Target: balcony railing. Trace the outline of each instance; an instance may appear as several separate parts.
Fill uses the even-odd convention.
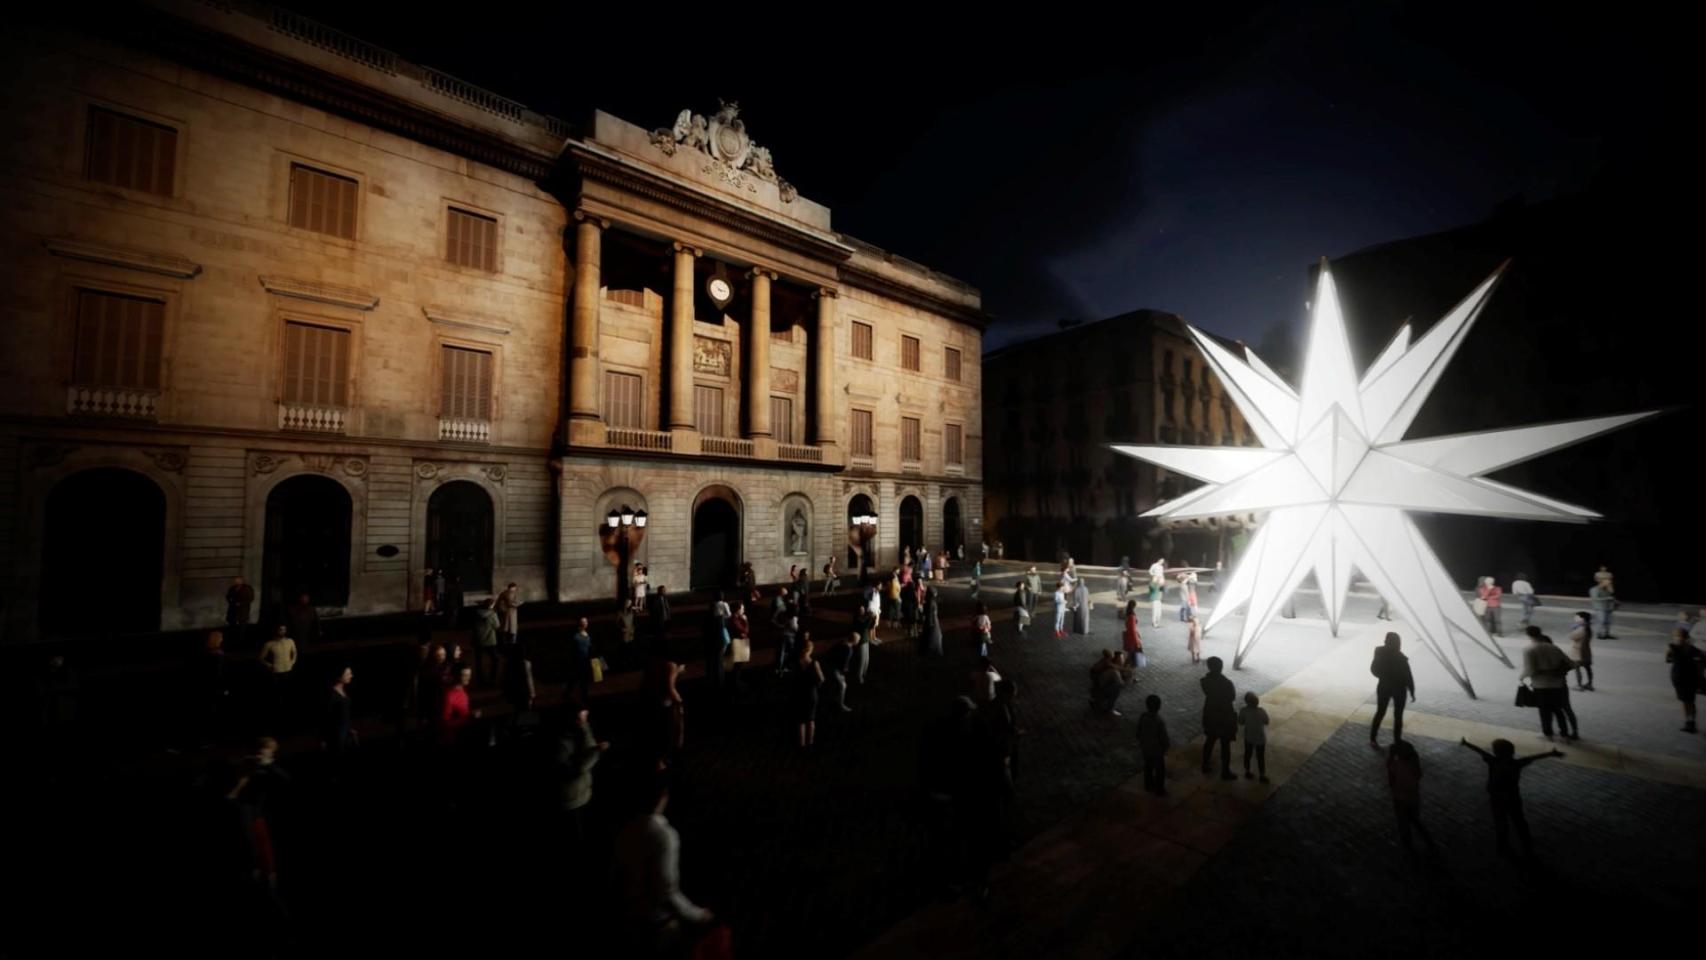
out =
[[[606,444],[613,447],[646,450],[669,451],[672,447],[672,438],[669,432],[652,431],[626,428],[606,427]]]
[[[349,413],[345,408],[282,402],[279,405],[279,426],[281,430],[322,433],[345,433]]]
[[[754,455],[754,444],[752,440],[746,439],[711,436],[703,436],[701,440],[701,449],[703,453],[716,455],[750,457]]]
[[[70,386],[68,393],[68,414],[145,419],[155,418],[159,394],[155,391],[129,388],[84,386]]]
[[[468,443],[489,443],[491,434],[491,422],[486,420],[449,418],[439,418],[439,440]]]
[[[821,447],[812,445],[778,444],[778,459],[818,463],[823,462],[823,451]]]

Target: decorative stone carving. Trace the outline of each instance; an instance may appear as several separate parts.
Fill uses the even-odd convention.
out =
[[[429,462],[420,462],[416,464],[415,471],[417,477],[423,480],[431,480],[437,477],[439,472],[439,468],[436,464]]]
[[[732,352],[732,345],[729,341],[699,336],[695,336],[693,362],[695,372],[707,373],[726,377],[730,375]]]
[[[329,454],[304,454],[300,456],[306,468],[322,473],[328,473],[339,459]]]
[[[50,467],[59,465],[72,453],[76,451],[78,447],[59,444],[42,444],[33,447],[33,464],[38,467]]]
[[[799,375],[796,371],[771,367],[772,388],[774,391],[793,394],[798,393],[799,385]]]
[[[650,133],[650,141],[667,156],[674,156],[679,146],[703,154],[707,159],[701,169],[701,173],[716,174],[721,182],[756,193],[758,180],[776,184],[782,201],[789,204],[798,197],[795,188],[777,175],[771,152],[751,139],[739,114],[738,102],[719,102],[718,112],[709,119],[686,108],[680,112],[672,128],[657,128]]]
[[[183,471],[187,463],[187,458],[181,451],[173,450],[144,451],[160,470],[176,473]]]
[[[271,455],[261,454],[252,458],[251,467],[254,474],[259,475],[271,474],[277,470],[280,465],[280,461]]]
[[[502,464],[498,464],[485,467],[483,472],[490,481],[497,484],[502,484],[507,476],[507,466]]]
[[[360,477],[365,476],[368,470],[368,465],[365,458],[353,457],[343,459],[342,465],[345,473],[350,476],[355,477]]]
[[[790,511],[788,535],[788,547],[789,553],[798,555],[807,553],[807,539],[808,523],[804,509],[797,506]]]

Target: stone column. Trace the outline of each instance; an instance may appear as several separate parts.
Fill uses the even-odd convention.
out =
[[[668,339],[670,346],[670,391],[667,422],[671,431],[695,431],[693,383],[694,311],[694,260],[702,254],[700,250],[678,242],[673,244],[674,256],[673,291]]]
[[[601,368],[599,359],[602,231],[609,227],[609,221],[575,211],[575,270],[570,329],[569,384],[569,443],[604,443],[600,402]]]
[[[816,354],[813,369],[813,389],[817,410],[813,426],[812,442],[825,448],[825,459],[836,459],[839,419],[839,399],[835,381],[835,356],[838,345],[838,333],[835,310],[837,290],[822,287],[814,296],[818,306],[816,327],[812,334],[816,344]]]
[[[747,436],[753,438],[769,438],[773,436],[770,401],[771,282],[777,275],[762,269],[750,271],[752,298],[750,314],[751,320],[745,333],[748,343],[746,368],[748,388]]]

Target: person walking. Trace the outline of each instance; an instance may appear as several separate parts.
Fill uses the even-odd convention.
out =
[[[815,744],[815,716],[817,709],[820,689],[825,679],[822,667],[815,658],[812,640],[809,631],[802,635],[793,663],[793,670],[791,698],[793,708],[792,712],[797,728],[799,748],[806,749]]]
[[[1569,702],[1567,679],[1575,664],[1537,627],[1530,626],[1526,631],[1531,643],[1523,652],[1523,667],[1519,680],[1528,679],[1535,694],[1544,736],[1549,740],[1553,738],[1553,717],[1557,716],[1560,734],[1571,740],[1579,740],[1579,726]]]
[[[1500,617],[1503,592],[1493,576],[1485,576],[1481,580],[1477,590],[1483,624],[1492,637],[1497,638],[1501,636],[1501,622]]]
[[[630,948],[626,953],[633,956],[685,956],[699,931],[714,921],[712,912],[693,903],[681,892],[679,884],[680,836],[663,815],[670,797],[666,779],[659,777],[653,779],[642,815],[628,824],[617,836],[613,852],[623,884]]]
[[[979,602],[976,607],[976,611],[974,619],[974,650],[977,657],[987,657],[993,642],[992,629],[992,622],[988,614],[985,604]]]
[[[1221,780],[1237,780],[1230,767],[1231,741],[1236,738],[1237,716],[1235,704],[1236,693],[1233,683],[1223,675],[1223,661],[1218,657],[1209,657],[1206,662],[1208,673],[1198,681],[1205,697],[1202,715],[1202,726],[1205,738],[1202,754],[1202,773],[1212,774],[1211,760],[1215,744],[1220,744]]]
[[[1164,719],[1160,715],[1162,700],[1158,695],[1150,694],[1145,698],[1145,712],[1138,718],[1136,734],[1142,758],[1144,789],[1157,796],[1164,797],[1168,795],[1165,786],[1165,757],[1171,745]]]
[[[1387,772],[1400,838],[1407,852],[1412,850],[1412,829],[1420,835],[1431,856],[1436,852],[1430,835],[1420,819],[1420,782],[1422,770],[1419,754],[1409,741],[1396,740],[1389,749],[1387,759]]]
[[[1261,783],[1269,783],[1265,770],[1265,731],[1269,721],[1267,712],[1260,708],[1258,694],[1247,691],[1244,698],[1245,707],[1239,712],[1238,723],[1244,732],[1243,762],[1245,779],[1252,779],[1251,760],[1254,754]]]
[[[1163,616],[1165,581],[1165,558],[1158,558],[1151,566],[1148,571],[1149,577],[1149,600],[1151,607],[1151,615],[1152,627],[1158,629],[1161,625]]]
[[[1390,702],[1393,712],[1394,741],[1402,740],[1403,714],[1407,701],[1415,699],[1415,683],[1407,656],[1401,653],[1401,639],[1396,632],[1388,632],[1382,647],[1376,648],[1369,671],[1377,678],[1377,707],[1370,730],[1369,741],[1372,748],[1379,749],[1378,733]]]
[[[1593,634],[1592,615],[1585,611],[1578,611],[1575,615],[1569,639],[1572,645],[1572,658],[1576,664],[1577,690],[1582,691],[1594,691],[1592,646]],[[1584,672],[1586,677],[1585,685],[1583,681]]]
[[[496,608],[497,597],[486,599],[475,612],[471,629],[471,644],[474,650],[475,662],[480,683],[486,687],[496,683],[499,671],[499,635],[502,630]]]
[[[781,676],[789,670],[797,651],[796,646],[799,629],[799,619],[791,614],[785,617],[778,630],[776,662],[776,675]]]
[[[597,740],[590,725],[588,708],[582,706],[575,710],[574,724],[558,741],[555,760],[560,780],[559,789],[561,808],[569,823],[568,828],[575,846],[580,847],[585,841],[585,810],[592,800],[593,788],[593,768],[610,746],[609,742]]]
[[[1483,759],[1488,769],[1487,790],[1493,815],[1498,854],[1511,856],[1508,834],[1513,825],[1525,857],[1532,857],[1532,841],[1520,794],[1520,775],[1526,766],[1540,759],[1561,758],[1565,755],[1557,750],[1521,758],[1516,758],[1514,744],[1507,740],[1497,739],[1492,742],[1492,754],[1485,751],[1461,737],[1460,745],[1472,750]]]
[[[1123,617],[1122,646],[1128,660],[1134,668],[1147,665],[1138,661],[1143,654],[1143,647],[1138,627],[1135,600],[1127,600]]]
[[[824,583],[822,595],[827,597],[836,591],[839,587],[839,574],[836,555],[831,553],[823,567]]]
[[[506,649],[506,661],[503,672],[503,691],[505,699],[512,709],[511,722],[512,726],[519,726],[526,715],[531,713],[536,697],[536,690],[533,668],[526,642],[517,642]]]
[[[1517,598],[1522,607],[1522,618],[1521,625],[1524,629],[1532,623],[1534,610],[1540,603],[1532,585],[1528,580],[1526,574],[1519,572],[1511,585],[1511,594]]]
[[[1703,683],[1702,668],[1706,661],[1700,650],[1693,645],[1690,633],[1678,629],[1673,631],[1671,643],[1667,647],[1666,662],[1670,664],[1670,678],[1675,694],[1682,705],[1685,721],[1681,731],[1687,733],[1696,733],[1696,698]]]
[[[1124,688],[1132,680],[1122,652],[1104,650],[1099,660],[1090,670],[1091,688],[1090,703],[1093,710],[1116,717],[1123,716],[1117,709],[1117,702]]]
[[[1195,571],[1187,571],[1179,575],[1181,602],[1181,607],[1189,613],[1181,613],[1181,621],[1188,621],[1196,615],[1198,604],[1197,588],[1198,576]]]
[[[836,705],[843,712],[851,712],[852,708],[847,705],[845,699],[848,686],[848,675],[851,669],[855,652],[856,636],[849,633],[840,644],[836,644],[825,657],[828,678]]]

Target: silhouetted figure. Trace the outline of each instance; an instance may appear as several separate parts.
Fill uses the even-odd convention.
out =
[[[1419,755],[1411,743],[1400,740],[1394,742],[1388,751],[1387,772],[1400,838],[1406,850],[1412,849],[1412,828],[1421,836],[1430,854],[1435,852],[1431,837],[1420,819],[1420,797],[1419,788],[1422,771]]]
[[[510,646],[506,652],[502,686],[505,699],[512,709],[512,724],[520,725],[532,710],[536,697],[536,689],[532,662],[529,654],[527,642],[523,641]]]
[[[1523,768],[1540,759],[1565,756],[1557,750],[1522,758],[1516,758],[1513,744],[1509,740],[1499,739],[1493,741],[1491,754],[1468,742],[1466,738],[1460,740],[1461,745],[1475,751],[1488,766],[1487,790],[1490,798],[1499,854],[1507,856],[1511,854],[1508,836],[1510,827],[1514,825],[1524,856],[1532,856],[1532,841],[1524,813],[1520,792],[1519,780]]]
[[[695,930],[712,922],[712,913],[691,902],[679,888],[680,836],[663,815],[670,797],[665,780],[657,777],[641,815],[624,828],[615,841],[615,857],[623,887],[631,950],[634,956],[681,956],[697,937]]]
[[[1118,717],[1122,714],[1116,709],[1118,699],[1126,685],[1131,682],[1132,674],[1125,662],[1123,651],[1103,651],[1099,660],[1090,670],[1091,690],[1090,698],[1092,709]]]
[[[556,763],[560,780],[560,797],[561,809],[569,822],[568,830],[577,847],[585,841],[585,809],[592,799],[593,789],[592,771],[602,753],[610,747],[609,743],[596,740],[589,722],[589,711],[583,707],[575,711],[574,725],[559,739],[556,754]]]
[[[254,588],[246,583],[242,577],[235,577],[226,594],[227,609],[226,614],[227,627],[240,649],[245,641],[248,625],[251,621],[255,593]]]
[[[310,649],[320,641],[320,625],[318,613],[307,593],[301,593],[296,599],[284,612],[282,619],[289,636],[293,638],[301,648]]]
[[[1234,684],[1222,674],[1223,663],[1220,657],[1209,657],[1206,662],[1208,673],[1198,681],[1205,697],[1202,715],[1202,724],[1205,740],[1202,753],[1202,773],[1212,774],[1211,764],[1215,743],[1220,745],[1221,777],[1224,781],[1237,779],[1230,768],[1231,742],[1236,737],[1237,721]]]
[[[219,631],[208,631],[203,647],[192,665],[191,675],[192,733],[204,745],[210,745],[221,733],[229,690],[226,673],[226,659],[223,633]]]
[[[475,613],[471,630],[471,638],[479,680],[482,685],[490,685],[496,681],[499,668],[499,640],[501,625],[495,607],[497,598],[488,598]]]
[[[817,711],[820,689],[825,679],[823,670],[815,657],[809,630],[800,637],[793,659],[790,698],[792,719],[797,724],[799,745],[802,749],[811,747],[815,742],[815,715]]]
[[[1146,710],[1137,721],[1136,735],[1142,757],[1144,789],[1157,796],[1166,796],[1165,781],[1165,757],[1171,745],[1164,719],[1160,715],[1162,700],[1158,695],[1150,694],[1145,699]]]
[[[667,638],[671,611],[666,586],[660,585],[647,595],[647,617],[650,630],[652,652],[653,656],[667,656],[668,650]]]
[[[576,633],[569,640],[569,675],[564,698],[566,702],[574,702],[586,707],[590,702],[590,688],[592,680],[592,661],[594,653],[588,618],[583,617],[578,620]]]
[[[1247,692],[1244,698],[1245,706],[1239,713],[1239,724],[1244,732],[1243,766],[1245,779],[1252,779],[1251,761],[1254,754],[1261,783],[1270,782],[1265,771],[1265,731],[1269,721],[1266,711],[1259,707],[1259,698],[1255,692]]]
[[[922,614],[921,654],[932,657],[941,657],[943,653],[943,638],[939,615],[939,599],[937,590],[934,586],[927,588]]]
[[[353,680],[353,671],[347,666],[340,669],[335,675],[329,693],[324,723],[322,741],[324,750],[336,761],[342,758],[359,743],[353,727],[353,716],[347,687]]]
[[[1675,693],[1683,708],[1685,723],[1682,732],[1697,733],[1696,716],[1696,698],[1703,681],[1702,670],[1703,657],[1701,651],[1692,644],[1691,633],[1678,629],[1673,631],[1671,644],[1667,647],[1666,662],[1670,664],[1670,678]]]
[[[1402,740],[1403,714],[1407,700],[1415,697],[1415,684],[1407,656],[1401,654],[1401,639],[1396,632],[1388,632],[1383,646],[1376,649],[1370,668],[1371,672],[1377,679],[1377,708],[1371,725],[1369,738],[1371,747],[1378,749],[1378,733],[1390,703],[1393,710],[1394,740]]]

